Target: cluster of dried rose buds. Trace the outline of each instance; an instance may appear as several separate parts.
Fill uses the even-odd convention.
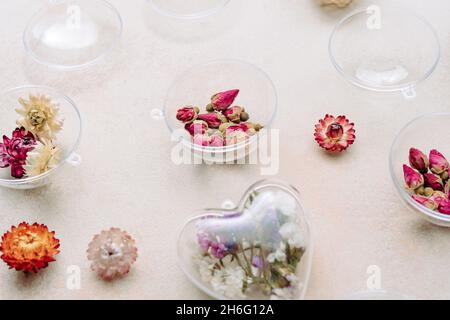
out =
[[[450,181],[449,177],[450,165],[446,158],[438,150],[431,150],[428,158],[422,151],[411,147],[409,154],[409,158],[410,166],[403,165],[404,176],[407,189],[414,193],[412,196],[415,201],[432,210],[445,214],[450,215]]]
[[[253,136],[264,127],[260,124],[249,122],[250,117],[245,108],[236,105],[232,106],[239,93],[238,89],[218,93],[212,96],[211,101],[206,107],[206,113],[200,113],[200,108],[193,106],[187,106],[180,108],[177,112],[176,118],[185,124],[185,128],[191,136],[194,144],[206,147],[222,147],[236,144],[247,141],[249,137]]]

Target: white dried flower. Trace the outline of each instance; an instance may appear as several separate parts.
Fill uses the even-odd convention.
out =
[[[17,124],[19,127],[23,127],[41,140],[51,140],[55,138],[57,133],[62,129],[63,122],[58,119],[59,110],[49,97],[44,95],[30,95],[28,101],[20,97],[19,102],[22,106],[22,109],[16,109],[16,112],[22,117],[17,120]]]
[[[107,231],[103,231],[99,234],[95,236],[89,245],[87,252],[88,259],[92,261],[91,268],[96,273],[105,280],[111,280],[117,277],[122,276],[129,272],[133,263],[137,260],[137,249],[135,246],[135,241],[128,233],[117,228],[112,228]]]
[[[304,239],[303,239],[301,230],[297,223],[288,222],[290,223],[286,223],[280,228],[279,232],[283,239],[288,242],[291,247],[296,248],[301,248],[305,247]]]
[[[219,270],[215,270],[211,280],[211,284],[214,290],[222,295],[232,299],[244,299],[247,297],[243,292],[244,281],[246,277],[244,270],[240,266],[234,265],[230,263],[223,268]]]
[[[41,142],[38,142],[36,147],[28,153],[25,166],[24,167],[26,176],[31,177],[37,176],[46,172],[54,168],[59,164],[61,156],[61,152],[59,148],[54,146],[49,142],[45,140]]]

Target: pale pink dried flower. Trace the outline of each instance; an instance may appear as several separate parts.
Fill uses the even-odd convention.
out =
[[[92,261],[91,268],[101,278],[108,281],[126,274],[130,271],[132,264],[137,260],[137,249],[135,246],[135,241],[128,233],[117,228],[111,228],[110,230],[106,230],[95,236],[89,245],[87,252],[88,260]]]

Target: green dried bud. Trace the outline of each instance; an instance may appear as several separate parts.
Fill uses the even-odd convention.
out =
[[[440,175],[442,179],[443,180],[445,181],[449,179],[449,173],[448,171],[445,171]]]
[[[430,197],[434,194],[434,190],[432,188],[428,187],[424,189],[424,196],[426,197]]]
[[[418,195],[423,195],[425,194],[425,190],[424,186],[421,186],[415,190],[415,193]]]
[[[241,111],[240,120],[243,122],[245,122],[249,120],[250,118],[248,113],[244,111],[242,113]]]
[[[193,109],[197,115],[198,114],[200,113],[200,109],[197,107],[193,107]]]
[[[209,112],[214,112],[215,110],[214,111],[214,106],[212,104],[208,104],[206,107],[206,111]]]

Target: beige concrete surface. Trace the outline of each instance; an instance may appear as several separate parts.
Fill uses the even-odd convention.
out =
[[[367,267],[377,265],[381,271],[383,288],[417,298],[450,298],[450,230],[430,225],[405,207],[397,194],[389,175],[388,154],[394,136],[406,122],[427,111],[450,111],[450,35],[449,2],[444,0],[418,0],[396,1],[422,13],[437,29],[442,47],[442,59],[435,73],[417,88],[417,99],[406,101],[400,94],[378,94],[359,89],[346,82],[335,70],[328,57],[328,38],[337,20],[354,8],[387,1],[359,1],[347,10],[325,10],[313,0],[234,0],[210,21],[184,26],[175,26],[161,18],[142,0],[110,0],[120,12],[124,22],[124,31],[119,48],[106,60],[84,71],[58,72],[39,65],[27,58],[22,45],[22,33],[28,19],[45,1],[5,0],[0,2],[0,90],[24,84],[42,84],[57,88],[74,99],[82,113],[84,129],[79,152],[83,157],[83,164],[77,168],[66,168],[48,187],[31,191],[0,190],[0,233],[4,232],[12,225],[25,221],[45,223],[56,232],[62,243],[57,262],[37,275],[26,275],[9,270],[4,263],[0,264],[0,299],[197,299],[207,297],[192,285],[177,266],[176,245],[177,236],[185,221],[201,208],[219,206],[226,197],[237,201],[250,184],[262,179],[258,166],[175,166],[170,159],[172,144],[165,122],[152,120],[151,109],[162,108],[167,89],[177,76],[190,66],[216,59],[237,58],[251,62],[265,70],[273,80],[279,94],[279,110],[273,127],[281,129],[280,171],[274,178],[288,181],[299,189],[305,206],[313,217],[315,253],[307,299],[326,299],[345,298],[354,292],[366,289]],[[93,234],[113,226],[125,229],[137,240],[139,256],[130,275],[111,283],[102,282],[90,271],[85,252]],[[337,158],[321,152],[313,140],[314,123],[326,113],[345,114],[356,123],[357,141],[350,151]],[[66,288],[67,268],[72,265],[81,267],[81,290],[70,290]]]

